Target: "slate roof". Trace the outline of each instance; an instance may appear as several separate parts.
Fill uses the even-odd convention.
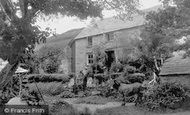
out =
[[[81,31],[83,28],[78,28],[80,29],[73,29],[61,34],[54,36],[51,37],[47,39],[46,43],[38,45],[37,46],[36,51],[37,51],[44,46],[48,46],[57,47],[63,49],[78,35]]]
[[[162,76],[177,75],[185,75],[190,74],[190,59],[189,57],[185,58],[183,58],[184,51],[180,51],[182,52],[175,52],[174,54],[175,56],[167,60],[166,61],[163,65],[161,69],[160,75]]]
[[[141,26],[145,23],[145,17],[144,15],[136,14],[134,15],[132,20],[126,20],[124,21],[120,19],[114,17],[108,18],[103,19],[96,22],[91,26],[89,26],[82,30],[80,34],[77,35],[75,39],[78,39],[90,36],[98,35],[101,34],[113,31],[115,31],[123,29],[131,28]],[[159,6],[157,6],[147,9],[143,10],[145,13],[151,11],[156,11],[160,8],[161,8],[160,4]]]
[[[62,34],[56,36],[50,37],[52,38],[47,39],[47,41],[46,45],[49,46],[55,46],[60,48],[64,48],[68,45],[70,41],[74,39],[83,29],[84,28],[80,28],[78,29],[73,29],[66,32]]]

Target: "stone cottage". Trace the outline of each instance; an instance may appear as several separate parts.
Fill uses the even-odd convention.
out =
[[[114,17],[103,19],[93,23],[93,25],[87,27],[82,30],[75,38],[72,43],[73,48],[72,53],[74,58],[72,58],[72,64],[71,68],[72,72],[77,73],[87,65],[89,65],[93,63],[93,54],[92,50],[94,46],[101,45],[103,45],[106,50],[106,51],[108,58],[108,66],[111,66],[112,61],[116,61],[125,53],[124,50],[133,50],[135,45],[140,38],[141,30],[143,29],[145,21],[145,16],[147,12],[152,11],[157,11],[162,6],[157,6],[150,8],[143,11],[145,15],[135,14],[134,13],[132,20],[122,20]]]
[[[93,64],[93,60],[94,56],[92,51],[94,46],[101,45],[103,45],[105,49],[108,56],[108,63],[110,67],[113,61],[116,61],[125,54],[127,50],[133,50],[135,45],[138,40],[140,40],[141,29],[143,29],[143,27],[145,20],[145,16],[147,12],[152,11],[157,11],[160,6],[157,6],[144,10],[145,14],[143,15],[138,14],[134,14],[132,20],[123,20],[113,17],[104,19],[97,21],[96,21],[91,25],[85,28],[71,30],[55,37],[50,37],[52,38],[48,39],[46,44],[44,45],[58,47],[63,49],[66,53],[66,58],[62,60],[61,70],[62,68],[64,72],[65,73],[78,73],[87,65]]]
[[[75,54],[72,68],[73,72],[74,72],[78,73],[85,65],[89,65],[93,63],[93,55],[92,51],[93,47],[99,45],[103,45],[106,50],[106,52],[108,56],[108,62],[110,62],[109,67],[113,61],[117,61],[119,57],[123,55],[123,50],[126,49],[131,50],[137,41],[141,39],[140,36],[141,30],[143,27],[145,20],[144,15],[135,15],[132,20],[127,20],[123,21],[123,20],[115,18],[115,17],[105,19],[98,21],[93,25],[83,29],[75,38],[73,42],[75,49],[73,54]]]

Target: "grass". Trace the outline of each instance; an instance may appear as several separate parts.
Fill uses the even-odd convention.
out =
[[[95,115],[190,115],[190,111],[189,110],[185,110],[181,111],[180,110],[172,111],[174,110],[169,110],[166,112],[152,112],[144,110],[135,106],[119,106],[121,107],[109,108],[101,110],[97,110],[95,113]]]
[[[186,109],[180,109],[173,111],[175,110],[169,110],[165,112],[151,112],[135,106],[133,105],[130,105],[126,106],[122,106],[110,108],[103,109],[101,110],[97,110],[95,113],[95,115],[190,115],[190,106],[186,107]],[[84,110],[80,112],[75,109],[77,108],[70,108],[63,106],[59,106],[61,105],[55,107],[58,108],[56,112],[55,110],[52,114],[53,115],[92,115],[89,112],[89,110],[85,109]],[[90,96],[92,97],[87,97],[71,102],[74,103],[79,100],[79,101],[83,102],[82,101],[89,103],[87,102],[95,102],[97,105],[99,102],[100,106],[102,102],[103,104],[103,101],[107,102],[106,98],[102,99],[101,98],[101,97],[95,96]],[[59,100],[58,96],[44,96],[45,99],[48,103],[50,105],[56,101],[54,100]],[[64,99],[60,99],[62,101],[66,100]],[[186,103],[190,103],[188,100]],[[51,109],[52,105],[50,108]],[[80,106],[80,103],[79,104]]]

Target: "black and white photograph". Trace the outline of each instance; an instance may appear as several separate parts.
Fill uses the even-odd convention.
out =
[[[190,0],[0,0],[0,115],[190,115]]]

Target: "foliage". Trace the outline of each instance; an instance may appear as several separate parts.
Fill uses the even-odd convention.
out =
[[[5,60],[9,60],[9,62],[11,61],[11,57],[15,55],[16,56],[24,54],[21,52],[26,51],[26,48],[30,49],[34,49],[35,43],[44,40],[48,35],[48,33],[46,32],[41,31],[39,27],[33,23],[37,22],[36,21],[37,17],[45,15],[49,16],[50,15],[58,15],[58,14],[70,16],[76,16],[82,19],[83,19],[89,16],[96,17],[101,15],[101,9],[99,4],[95,1],[88,1],[84,0],[80,2],[76,1],[65,1],[59,0],[55,1],[47,0],[36,1],[32,0],[21,1],[17,1],[17,3],[13,3],[12,1],[8,1],[5,0],[1,1],[1,6],[2,12],[1,23],[2,25],[1,30],[3,38],[3,45],[8,47],[2,47],[1,50],[5,53],[1,53],[1,57]],[[15,13],[20,10],[22,12],[18,15]],[[4,43],[8,43],[9,45],[4,44]]]
[[[41,100],[42,102],[42,98],[39,92],[38,91],[34,91],[33,89],[33,91],[29,90],[26,88],[25,87],[25,91],[22,92],[21,99],[24,101],[26,101],[28,105],[38,105],[42,104]]]
[[[120,55],[118,55],[118,60],[121,64],[126,65],[130,63],[132,63],[136,61],[137,60],[138,60],[140,54],[137,48],[136,48],[138,44],[140,41],[141,40],[137,40],[135,44],[132,46],[135,47],[131,49],[127,48],[123,48],[122,51],[123,53]]]
[[[7,90],[3,91],[1,89],[0,94],[0,105],[2,105],[6,104],[9,100],[10,99],[15,96],[9,94],[11,93]]]
[[[179,84],[175,83],[171,83],[165,82],[167,83],[163,83],[156,86],[151,87],[146,91],[144,93],[142,98],[143,99],[138,102],[137,103],[144,107],[145,107],[152,111],[153,110],[160,110],[168,108],[171,109],[175,109],[180,108],[185,98],[185,91],[183,86]]]
[[[102,1],[94,0],[79,0],[81,1],[76,0],[72,1],[60,0],[42,0],[38,1],[34,0],[19,0],[15,1],[9,0],[1,0],[0,2],[1,6],[1,10],[0,15],[1,15],[0,22],[0,31],[2,39],[0,39],[0,57],[4,60],[8,60],[11,69],[3,70],[7,73],[2,77],[12,76],[16,70],[17,67],[20,62],[23,63],[28,64],[28,61],[32,60],[31,56],[37,43],[41,42],[45,42],[47,37],[51,34],[51,29],[48,28],[44,31],[41,30],[39,26],[34,23],[40,18],[47,19],[48,15],[50,19],[54,18],[59,15],[66,16],[75,16],[81,18],[79,19],[84,19],[88,17],[88,16],[93,17],[102,17],[101,11],[105,8],[108,9],[113,9],[121,14],[126,14],[130,15],[133,13],[138,11],[137,7],[139,0],[129,0],[131,1],[125,0],[126,1],[111,0],[107,1],[107,0]],[[4,85],[11,80],[7,78],[5,84],[4,80],[0,85]],[[47,70],[53,71],[49,68],[49,64]],[[2,71],[0,74],[3,74]]]
[[[107,55],[105,51],[105,47],[101,44],[99,45],[93,46],[93,50],[92,48],[94,56],[93,59],[94,57],[94,63],[97,67],[99,65],[101,67],[105,66],[105,64],[107,59]]]
[[[189,0],[161,0],[165,7],[155,12],[151,12],[146,16],[146,20],[147,22],[143,31],[141,35],[142,39],[142,41],[139,46],[139,49],[143,56],[142,59],[146,60],[146,61],[150,60],[151,64],[143,64],[149,68],[153,68],[152,71],[155,71],[158,76],[159,72],[159,67],[162,65],[159,65],[159,62],[157,67],[156,63],[157,63],[155,59],[163,59],[162,61],[170,57],[170,52],[171,54],[174,50],[188,49],[188,44],[184,44],[178,49],[178,45],[174,43],[177,39],[181,39],[183,36],[187,36],[189,33],[189,27],[190,23],[189,18],[190,20],[189,4]]]
[[[69,81],[73,76],[72,75],[58,74],[32,74],[27,76],[28,82],[29,83],[38,82],[36,83],[41,82],[60,82],[64,83]]]
[[[138,1],[134,0],[130,0],[130,3],[128,0],[122,1],[115,0],[107,1],[108,0],[102,1],[91,0],[73,1],[66,1],[58,0],[54,1],[50,0],[42,0],[38,1],[32,0],[24,0],[26,1],[21,0],[14,3],[11,1],[2,0],[0,3],[1,3],[1,10],[2,8],[1,16],[2,14],[1,21],[1,27],[3,38],[3,45],[8,47],[2,47],[2,51],[1,56],[4,60],[10,60],[8,61],[14,60],[14,59],[10,57],[17,56],[21,56],[26,49],[31,50],[29,49],[34,49],[35,45],[35,43],[40,41],[44,41],[48,34],[47,32],[40,31],[40,28],[36,25],[34,24],[38,18],[39,17],[48,16],[53,17],[56,15],[78,16],[80,19],[84,19],[88,17],[88,16],[95,17],[102,17],[101,12],[103,8],[111,9],[115,10],[119,12],[119,14],[124,13],[129,15],[132,13],[137,12]],[[17,11],[21,11],[19,15],[16,15]],[[5,42],[10,44],[8,45],[4,44]],[[4,53],[6,52],[4,51],[8,52],[10,53]],[[14,52],[18,52],[19,53],[14,53]],[[119,7],[122,6],[124,7]],[[48,28],[47,31],[49,30]]]
[[[66,90],[67,90],[65,85],[61,84],[63,83],[52,82],[50,83],[38,83],[34,84],[36,83],[31,83],[27,84],[27,88],[28,86],[30,91],[34,91],[39,93],[40,90],[40,92],[44,95],[48,95],[53,96],[58,95],[65,91]],[[39,91],[37,90],[39,89]]]
[[[129,75],[125,77],[125,81],[128,81],[129,84],[138,82],[139,83],[143,83],[143,82],[146,78],[144,74],[140,73],[136,73],[132,74],[129,74]]]
[[[1,90],[0,91],[0,105],[4,105],[6,103],[12,98],[18,95],[19,93],[19,80],[18,76],[15,75],[13,78],[12,83],[7,84],[7,86]]]
[[[52,114],[55,113],[56,113],[60,111],[62,110],[60,109],[68,109],[66,110],[70,109],[68,110],[73,109],[72,105],[71,105],[68,103],[64,101],[60,100],[57,100],[55,101],[51,104],[50,111]]]
[[[44,15],[48,16],[53,15],[58,15],[58,14],[70,16],[76,16],[80,18],[86,18],[90,16],[94,17],[101,16],[101,11],[102,9],[99,4],[95,1],[88,1],[84,0],[80,1],[66,1],[58,0],[54,1],[50,0],[42,0],[38,1],[34,0],[21,0],[14,2],[11,0],[1,0],[0,2],[1,6],[1,10],[0,15],[1,15],[0,22],[1,27],[0,30],[1,37],[0,42],[0,58],[1,58],[8,61],[11,67],[7,66],[9,68],[2,71],[4,72],[0,72],[0,76],[6,78],[6,81],[4,81],[0,84],[3,87],[10,81],[11,77],[14,73],[19,63],[26,63],[26,65],[28,61],[32,60],[31,56],[37,43],[41,42],[45,42],[47,37],[49,36],[51,31],[50,29],[46,29],[45,31],[42,31],[39,26],[35,25],[35,23],[39,17]]]
[[[116,99],[122,97],[118,95],[120,94],[119,93],[112,89],[111,88],[112,83],[111,85],[111,83],[107,83],[103,86],[101,86],[97,87],[97,91],[100,91],[100,95],[107,98],[111,98]]]
[[[75,94],[68,90],[66,90],[64,91],[60,94],[61,99],[62,98],[71,98],[75,97]]]
[[[176,11],[175,7],[168,7],[166,8],[160,9],[157,11],[149,12],[146,16],[146,22],[145,27],[142,31],[141,36],[142,40],[139,42],[138,49],[140,53],[139,60],[142,64],[141,68],[144,68],[145,71],[150,71],[154,72],[158,77],[159,75],[160,69],[164,61],[171,56],[172,51],[173,53],[173,49],[176,45],[175,44],[176,37],[168,35],[167,34],[169,29],[168,28],[179,25],[181,25],[181,18],[178,14],[174,14],[176,13]]]
[[[37,52],[38,66],[42,66],[40,67],[45,71],[43,72],[50,73],[57,73],[59,69],[60,63],[61,65],[61,60],[66,57],[64,57],[64,52],[60,49],[55,47],[51,47],[45,46],[43,47]]]
[[[113,62],[111,66],[110,71],[111,73],[115,73],[122,72],[124,69],[124,65],[119,62]]]

